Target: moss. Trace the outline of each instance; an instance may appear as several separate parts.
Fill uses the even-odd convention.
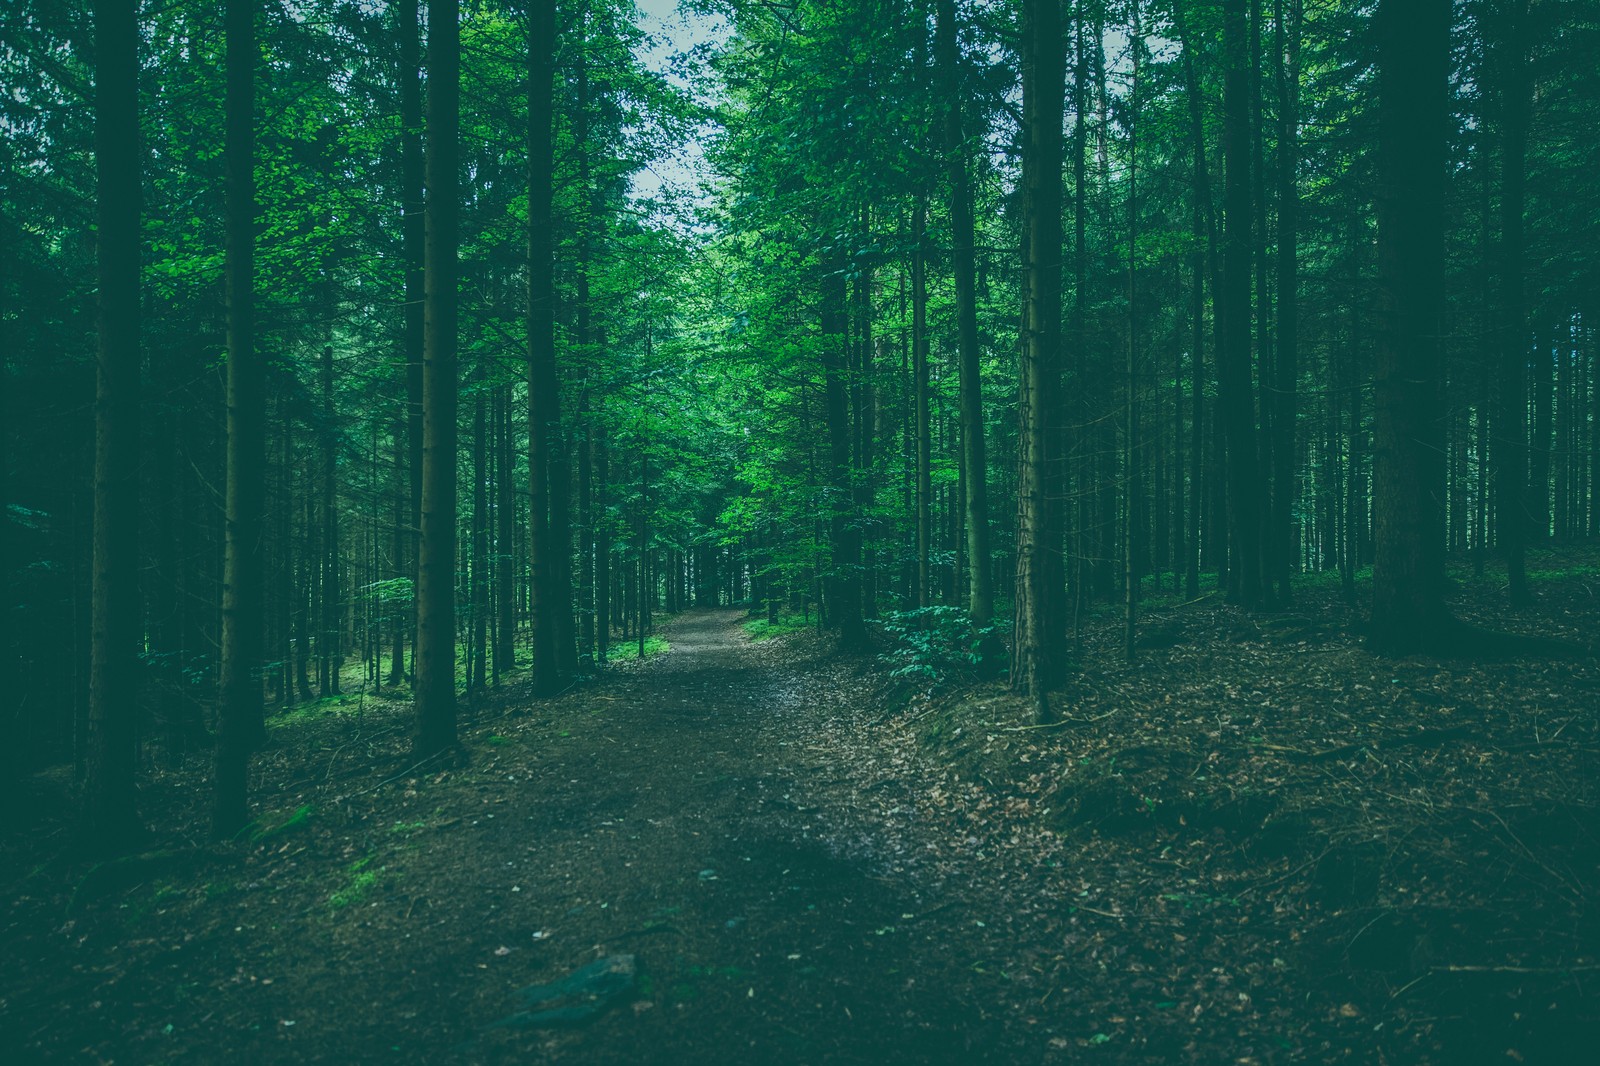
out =
[[[274,825],[266,826],[258,824],[249,834],[249,840],[254,844],[264,844],[308,829],[314,813],[314,807],[310,805],[301,805],[287,819]]]
[[[346,869],[348,880],[345,886],[332,893],[329,898],[329,906],[334,909],[342,909],[363,901],[379,883],[385,868],[369,869],[376,855],[369,855],[350,864]]]
[[[799,614],[787,614],[781,616],[776,623],[764,618],[758,618],[744,623],[745,630],[753,641],[763,641],[811,628],[814,623]]]
[[[612,645],[607,658],[612,662],[620,662],[640,659],[638,641],[629,641],[624,643]],[[647,636],[645,640],[645,658],[670,651],[670,644],[665,638],[657,636]]]

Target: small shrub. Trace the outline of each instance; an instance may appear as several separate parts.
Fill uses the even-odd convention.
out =
[[[890,639],[889,649],[880,656],[894,678],[926,680],[936,687],[955,681],[971,681],[997,673],[1003,649],[997,625],[976,627],[964,609],[945,605],[892,613],[883,619],[883,631]]]

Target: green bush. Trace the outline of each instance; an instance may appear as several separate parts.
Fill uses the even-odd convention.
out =
[[[1003,649],[998,625],[977,627],[963,608],[944,605],[891,613],[882,620],[883,631],[890,640],[890,647],[878,658],[888,666],[892,677],[906,679],[925,679],[938,686],[954,681],[972,681],[998,672]]]

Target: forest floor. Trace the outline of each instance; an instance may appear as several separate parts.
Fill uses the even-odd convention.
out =
[[[609,670],[603,681],[539,703],[510,683],[479,709],[461,764],[408,765],[401,705],[276,728],[253,782],[268,828],[253,841],[211,846],[170,833],[140,856],[95,868],[51,859],[64,835],[67,784],[47,774],[35,781],[42,818],[0,849],[0,1061],[124,1063],[513,1063],[1582,1062],[1600,1039],[1600,772],[1600,671],[1594,663],[1378,661],[1359,649],[1354,613],[1315,589],[1295,616],[1249,618],[1208,599],[1151,613],[1139,667],[1122,665],[1114,627],[1088,627],[1080,675],[1057,695],[1064,724],[1031,729],[1025,707],[993,684],[911,689],[875,658],[841,659],[809,632],[752,643],[738,611],[685,613],[668,627],[669,652]],[[581,1008],[529,1019],[516,992],[625,954],[637,971],[597,986],[610,1008],[578,1025]],[[1586,573],[1545,580],[1528,628],[1600,632],[1600,580]],[[144,790],[145,814],[157,826],[203,825],[204,771],[195,763],[159,772]],[[1463,614],[1506,623],[1491,590],[1462,596]]]

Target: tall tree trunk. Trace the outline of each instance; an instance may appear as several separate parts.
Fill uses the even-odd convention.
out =
[[[1023,157],[1024,239],[1017,540],[1017,560],[1012,685],[1032,698],[1040,722],[1051,718],[1047,691],[1053,667],[1048,660],[1063,634],[1050,631],[1050,599],[1065,590],[1052,588],[1049,554],[1061,551],[1059,529],[1052,529],[1051,516],[1056,510],[1047,498],[1052,412],[1059,375],[1062,234],[1060,211],[1065,62],[1059,5],[1052,0],[1025,0],[1023,29],[1024,151]]]
[[[265,477],[265,367],[255,347],[253,306],[254,152],[253,122],[256,49],[254,27],[256,0],[228,0],[225,11],[226,55],[225,138],[226,198],[225,247],[225,292],[227,315],[227,410],[225,552],[222,604],[219,734],[215,754],[212,835],[219,839],[231,837],[248,824],[247,779],[249,754],[264,740],[261,667],[264,620]]]
[[[929,342],[926,317],[927,294],[926,277],[926,200],[919,196],[914,209],[912,227],[912,316],[913,382],[916,434],[915,446],[916,536],[917,608],[928,607],[932,601],[932,522],[931,435],[929,364]]]
[[[1450,619],[1443,604],[1444,580],[1441,500],[1444,488],[1439,336],[1443,307],[1444,209],[1446,190],[1450,1],[1446,0],[1381,0],[1377,16],[1379,59],[1379,265],[1380,333],[1375,389],[1374,487],[1375,525],[1374,595],[1369,647],[1386,654],[1406,654],[1444,645]]]
[[[1203,492],[1205,463],[1204,430],[1204,343],[1205,275],[1210,275],[1214,299],[1220,275],[1218,231],[1206,148],[1203,93],[1194,46],[1185,11],[1186,0],[1179,0],[1172,9],[1179,34],[1194,163],[1194,186],[1192,210],[1196,245],[1191,258],[1194,274],[1192,396],[1194,412],[1191,436],[1191,486],[1194,496],[1186,593],[1191,599],[1199,595],[1198,576],[1202,561],[1202,547],[1219,558],[1219,573],[1226,569],[1227,546],[1224,539],[1201,533],[1203,529],[1226,528],[1224,520],[1202,528],[1201,515],[1209,498],[1212,512],[1225,512],[1224,491]],[[1221,316],[1214,312],[1213,331],[1217,350],[1221,348]],[[1219,454],[1212,481],[1225,484]],[[1214,432],[1215,439],[1221,441],[1221,435]],[[1198,243],[1204,233],[1204,246]]]
[[[987,626],[994,614],[987,490],[987,467],[979,339],[976,314],[975,228],[967,158],[969,152],[963,127],[955,0],[937,0],[936,14],[935,55],[941,78],[944,98],[944,143],[950,192],[952,263],[955,289],[959,399],[963,465],[966,472],[964,504],[969,564],[968,609],[975,626]]]
[[[592,674],[594,667],[594,554],[592,502],[592,456],[589,421],[591,417],[589,383],[592,354],[592,312],[590,296],[591,230],[600,216],[601,205],[590,176],[590,156],[596,149],[590,142],[589,125],[590,85],[588,65],[584,50],[588,36],[587,12],[585,8],[576,41],[578,90],[574,118],[580,209],[578,220],[578,261],[576,265],[576,338],[578,363],[578,404],[571,438],[578,467],[577,507],[578,571],[576,584],[578,615],[575,673]]]
[[[426,179],[426,253],[423,399],[424,415],[423,494],[419,569],[416,703],[417,723],[415,755],[428,758],[456,745],[454,561],[456,532],[457,266],[459,115],[459,41],[458,0],[428,0],[429,22]]]
[[[325,345],[322,358],[323,424],[322,528],[323,532],[321,634],[319,640],[321,693],[324,697],[340,693],[340,676],[343,659],[342,629],[343,599],[340,566],[340,536],[336,501],[338,444],[339,436],[334,396],[333,348]]]
[[[1274,353],[1269,220],[1269,200],[1275,188],[1268,184],[1266,154],[1266,123],[1264,118],[1263,83],[1268,73],[1264,59],[1265,20],[1262,0],[1252,0],[1249,23],[1251,55],[1248,69],[1250,118],[1247,126],[1250,153],[1251,263],[1254,273],[1254,331],[1247,324],[1246,333],[1252,335],[1259,388],[1259,431],[1256,437],[1261,497],[1258,513],[1261,524],[1259,540],[1262,598],[1273,607],[1278,605],[1273,577],[1278,567],[1279,538],[1273,527],[1277,398],[1276,363]]]
[[[1088,293],[1087,186],[1088,117],[1090,84],[1086,46],[1087,20],[1083,12],[1084,0],[1076,0],[1073,52],[1073,125],[1072,144],[1073,204],[1073,294],[1067,340],[1072,392],[1067,410],[1081,435],[1088,421],[1086,386],[1089,343],[1087,328]],[[1090,566],[1094,498],[1088,487],[1092,482],[1080,447],[1078,468],[1078,499],[1070,581],[1073,591],[1074,641],[1078,640],[1084,608],[1092,590]]]
[[[839,631],[839,647],[846,652],[863,651],[868,643],[861,598],[861,531],[853,484],[851,457],[852,448],[848,388],[845,381],[847,306],[847,288],[842,271],[835,271],[823,279],[821,322],[826,415],[830,442],[830,459],[832,575],[830,586],[830,614]]]
[[[497,678],[515,668],[515,528],[516,502],[512,464],[511,414],[513,387],[508,383],[496,390],[496,487],[495,600],[497,616],[494,669]]]
[[[473,474],[471,576],[471,668],[468,684],[470,689],[482,691],[487,683],[487,640],[489,609],[489,568],[487,473],[486,383],[480,367],[474,400],[472,470]]]
[[[287,708],[295,704],[295,643],[294,618],[296,613],[295,548],[293,533],[293,466],[291,433],[292,417],[286,395],[287,389],[279,385],[277,406],[280,428],[278,486],[275,508],[277,515],[277,535],[280,545],[276,579],[278,627],[279,695],[281,708]]]
[[[553,188],[554,151],[552,101],[556,36],[553,4],[535,2],[530,13],[528,108],[529,115],[528,210],[529,295],[528,302],[529,363],[529,471],[531,500],[529,542],[531,569],[530,607],[534,657],[532,670],[535,695],[551,696],[565,687],[558,652],[560,603],[556,591],[556,555],[558,548],[551,526],[552,492],[550,473],[556,419],[559,411],[555,362]]]
[[[1532,411],[1532,429],[1530,442],[1527,499],[1528,522],[1526,528],[1529,543],[1537,544],[1547,539],[1550,531],[1551,507],[1552,435],[1555,382],[1555,361],[1560,358],[1558,349],[1541,335],[1534,342],[1531,361]],[[1530,334],[1537,335],[1540,330],[1529,330]]]
[[[140,411],[140,157],[138,137],[138,6],[135,0],[95,0],[95,134],[97,251],[99,284],[89,720],[83,830],[85,844],[99,851],[116,851],[130,844],[141,828],[135,809],[135,771],[141,629],[138,564]]]
[[[1125,373],[1125,400],[1124,477],[1126,488],[1126,516],[1124,546],[1125,587],[1124,612],[1124,656],[1131,664],[1136,658],[1137,619],[1141,574],[1139,565],[1137,512],[1143,491],[1140,467],[1137,282],[1138,201],[1137,196],[1137,133],[1140,62],[1143,43],[1138,0],[1133,0],[1130,44],[1131,74],[1129,95],[1128,146],[1127,309],[1128,316]]]
[[[406,502],[408,497],[405,459],[406,423],[404,417],[395,419],[393,431],[395,490],[392,541],[392,578],[397,582],[409,577],[409,573],[406,549],[410,539],[406,532],[408,527]],[[387,612],[392,629],[391,658],[387,682],[397,688],[405,676],[405,648],[408,629],[408,613],[391,607]],[[390,598],[399,593],[397,585]]]
[[[1222,318],[1222,343],[1218,350],[1219,413],[1225,432],[1228,461],[1228,516],[1234,559],[1230,572],[1230,598],[1249,608],[1262,603],[1261,526],[1261,488],[1250,369],[1250,258],[1251,214],[1249,172],[1249,115],[1246,59],[1248,47],[1244,0],[1224,0],[1224,39],[1226,58],[1224,93],[1224,151],[1225,161],[1223,273],[1216,311]]]
[[[1525,27],[1528,0],[1505,0],[1500,55],[1502,158],[1501,192],[1499,396],[1494,443],[1497,539],[1507,567],[1509,599],[1516,605],[1530,601],[1525,568],[1525,552],[1530,530],[1527,414],[1526,410],[1529,349],[1525,299],[1524,256],[1525,162],[1531,95]]]
[[[1298,364],[1297,236],[1298,214],[1297,175],[1301,0],[1281,0],[1275,0],[1277,33],[1274,50],[1279,107],[1278,172],[1277,321],[1274,432],[1273,518],[1270,527],[1277,544],[1271,553],[1277,603],[1284,606],[1291,601],[1295,537],[1295,491]]]
[[[604,665],[609,654],[611,619],[611,530],[607,508],[607,494],[609,471],[609,451],[605,425],[596,420],[590,445],[594,452],[594,497],[595,611],[596,655],[598,664]]]
[[[403,346],[406,367],[407,435],[410,503],[408,525],[408,576],[413,583],[411,607],[407,623],[412,632],[414,657],[417,626],[421,518],[422,506],[423,425],[425,211],[424,196],[423,116],[421,86],[421,56],[418,0],[398,0],[397,11],[400,52],[399,89],[401,129],[401,176],[402,252],[405,300]]]

